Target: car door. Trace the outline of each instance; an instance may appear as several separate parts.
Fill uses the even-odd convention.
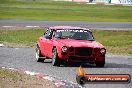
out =
[[[44,36],[43,36],[41,44],[43,45],[41,45],[42,51],[42,52],[45,56],[49,57],[49,49],[50,51],[52,46],[51,45],[52,34],[52,30],[50,29],[48,29],[44,34]]]

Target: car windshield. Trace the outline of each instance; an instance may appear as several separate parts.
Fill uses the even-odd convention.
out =
[[[54,35],[54,38],[66,39],[70,39],[81,40],[85,40],[94,41],[94,39],[91,32],[86,30],[81,30],[77,29],[79,30],[75,29],[77,30],[73,29],[75,30],[57,30]]]

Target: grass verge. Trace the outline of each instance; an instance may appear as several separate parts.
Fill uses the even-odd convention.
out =
[[[17,28],[17,31],[16,29],[8,30],[4,30],[0,29],[0,42],[4,43],[5,44],[6,44],[11,47],[15,46],[18,47],[16,46],[27,47],[33,47],[35,44],[37,40],[37,38],[38,38],[43,35],[43,34],[45,30],[44,29],[36,28]]]
[[[132,31],[128,30],[124,31],[125,30],[118,31],[120,30],[113,30],[115,31],[111,30],[94,30],[93,33],[97,41],[101,42],[102,44],[106,46],[107,50],[109,53],[120,54],[132,54]]]
[[[55,87],[53,83],[47,80],[45,80],[41,78],[34,77],[29,75],[27,75],[21,72],[11,70],[0,68],[0,88],[54,88]]]
[[[95,21],[100,21],[117,22],[132,22],[132,7],[116,5],[112,6],[100,5],[95,5],[81,4],[70,2],[63,2],[59,1],[57,2],[49,0],[0,0],[0,19],[17,19],[34,20],[72,20]]]
[[[109,53],[120,54],[132,54],[132,31],[127,31],[129,30],[124,31],[120,30],[122,31],[113,30],[115,31],[111,30],[92,30],[94,35],[95,39],[101,43],[106,46],[107,50]],[[5,30],[0,29],[0,42],[3,43],[7,44],[9,46],[14,47],[12,46],[19,47],[26,47],[24,46],[32,47],[34,46],[38,38],[43,35],[43,34],[45,30],[46,29],[38,28],[17,28],[17,30]],[[24,29],[26,30],[23,30]]]

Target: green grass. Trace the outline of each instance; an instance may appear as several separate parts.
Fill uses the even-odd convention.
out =
[[[94,38],[95,36],[96,41],[98,41],[104,45],[106,46],[107,50],[109,53],[120,54],[132,54],[132,31],[115,31],[107,30],[109,31],[103,30],[93,30]],[[45,30],[46,29],[38,28],[32,28],[25,30],[20,29],[22,28],[17,28],[20,30],[7,30],[1,29],[0,32],[0,41],[1,43],[5,43],[5,42],[9,43],[8,45],[12,43],[20,45],[20,44],[24,45],[28,46],[27,45],[32,47],[33,46],[34,46],[38,38],[43,35],[43,34]]]
[[[132,31],[118,31],[114,30],[116,31],[108,30],[94,30],[93,32],[96,39],[98,41],[104,45],[106,46],[108,52],[110,53],[121,54],[121,53],[124,54],[132,54]]]
[[[0,88],[43,88],[41,87],[48,88],[55,88],[55,87],[54,83],[48,80],[47,80],[37,77],[25,74],[25,73],[19,70],[11,70],[7,68],[0,68]]]
[[[25,29],[24,31],[22,28],[19,28],[19,30],[0,30],[0,42],[4,42],[15,43],[22,44],[23,45],[34,46],[34,45],[36,42],[37,38],[39,38],[42,34],[43,36],[44,30],[45,29],[32,29],[32,28],[27,30],[26,29],[27,28],[23,28]]]
[[[23,74],[21,74],[18,72],[17,72],[10,70],[0,68],[0,78],[6,78],[14,80],[14,81],[19,80],[21,79],[22,75]]]
[[[122,6],[117,5],[113,6],[97,5],[80,4],[68,2],[56,2],[49,0],[35,0],[37,1],[29,0],[0,0],[0,19],[16,19],[33,20],[76,20],[93,21],[102,21],[119,22],[132,22],[132,7]]]

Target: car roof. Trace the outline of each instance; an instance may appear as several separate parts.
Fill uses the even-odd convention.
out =
[[[89,29],[85,28],[78,27],[70,26],[53,26],[48,28],[55,30],[64,29],[65,30],[70,29],[68,30],[73,29],[71,30],[76,29],[74,30],[78,29],[83,30],[87,30],[91,31]]]

